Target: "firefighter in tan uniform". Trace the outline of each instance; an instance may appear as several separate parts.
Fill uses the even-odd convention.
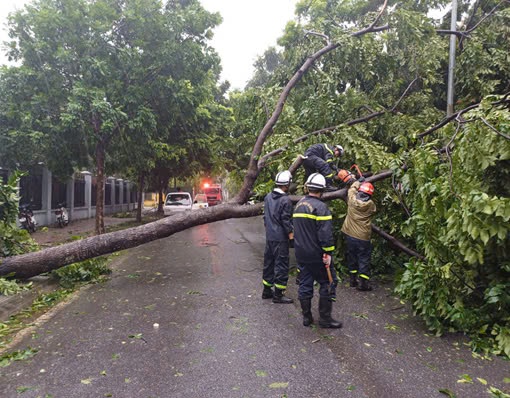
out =
[[[356,181],[352,184],[348,191],[348,198],[347,202],[348,206],[347,215],[341,229],[345,236],[346,244],[346,259],[347,265],[350,275],[350,287],[356,287],[362,291],[368,291],[372,290],[369,282],[371,274],[370,271],[370,263],[372,247],[370,240],[371,238],[371,219],[376,211],[376,207],[372,199],[374,188],[372,184],[364,181],[363,177]]]

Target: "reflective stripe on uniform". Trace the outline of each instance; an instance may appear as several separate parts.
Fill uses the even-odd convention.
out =
[[[359,276],[364,279],[369,280],[370,278],[368,275],[360,273],[360,274]]]
[[[273,284],[270,283],[264,280],[262,281],[264,286],[271,287],[273,287]]]
[[[334,156],[334,151],[331,150],[327,144],[324,144],[325,149],[332,155]]]
[[[329,247],[323,247],[322,250],[327,252],[332,251],[335,249],[335,246],[331,246]]]
[[[286,286],[284,285],[276,284],[274,285],[277,289],[282,290],[286,290]]]
[[[294,213],[293,216],[293,218],[307,218],[315,220],[320,221],[332,220],[332,215],[326,216],[317,216],[312,214],[304,213]]]

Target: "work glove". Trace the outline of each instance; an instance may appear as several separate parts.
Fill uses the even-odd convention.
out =
[[[329,267],[331,264],[331,255],[324,253],[323,256],[323,262],[326,267]]]
[[[361,183],[365,182],[365,177],[361,176],[358,178],[359,183],[360,182]]]

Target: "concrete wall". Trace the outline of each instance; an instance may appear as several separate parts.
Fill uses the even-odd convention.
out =
[[[75,191],[74,187],[75,181],[74,177],[67,182],[66,195],[66,205],[69,215],[70,221],[79,219],[94,218],[96,213],[96,207],[92,205],[92,173],[85,171],[80,174],[85,183],[84,185],[85,206],[74,207],[74,199]],[[133,183],[129,181],[112,177],[107,177],[108,182],[112,183],[112,196],[111,205],[104,206],[105,215],[130,211],[137,208],[136,197],[132,198],[134,202],[131,201],[131,193],[135,188]],[[52,173],[44,167],[42,175],[42,185],[41,189],[42,195],[42,209],[33,211],[38,227],[47,226],[56,224],[55,209],[51,209],[52,197]],[[116,200],[116,195],[115,184],[118,183],[118,200]],[[123,202],[125,197],[127,203]]]

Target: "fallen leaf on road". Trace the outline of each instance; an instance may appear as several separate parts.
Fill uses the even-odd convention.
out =
[[[276,382],[269,385],[269,388],[287,388],[289,383],[287,382]]]

